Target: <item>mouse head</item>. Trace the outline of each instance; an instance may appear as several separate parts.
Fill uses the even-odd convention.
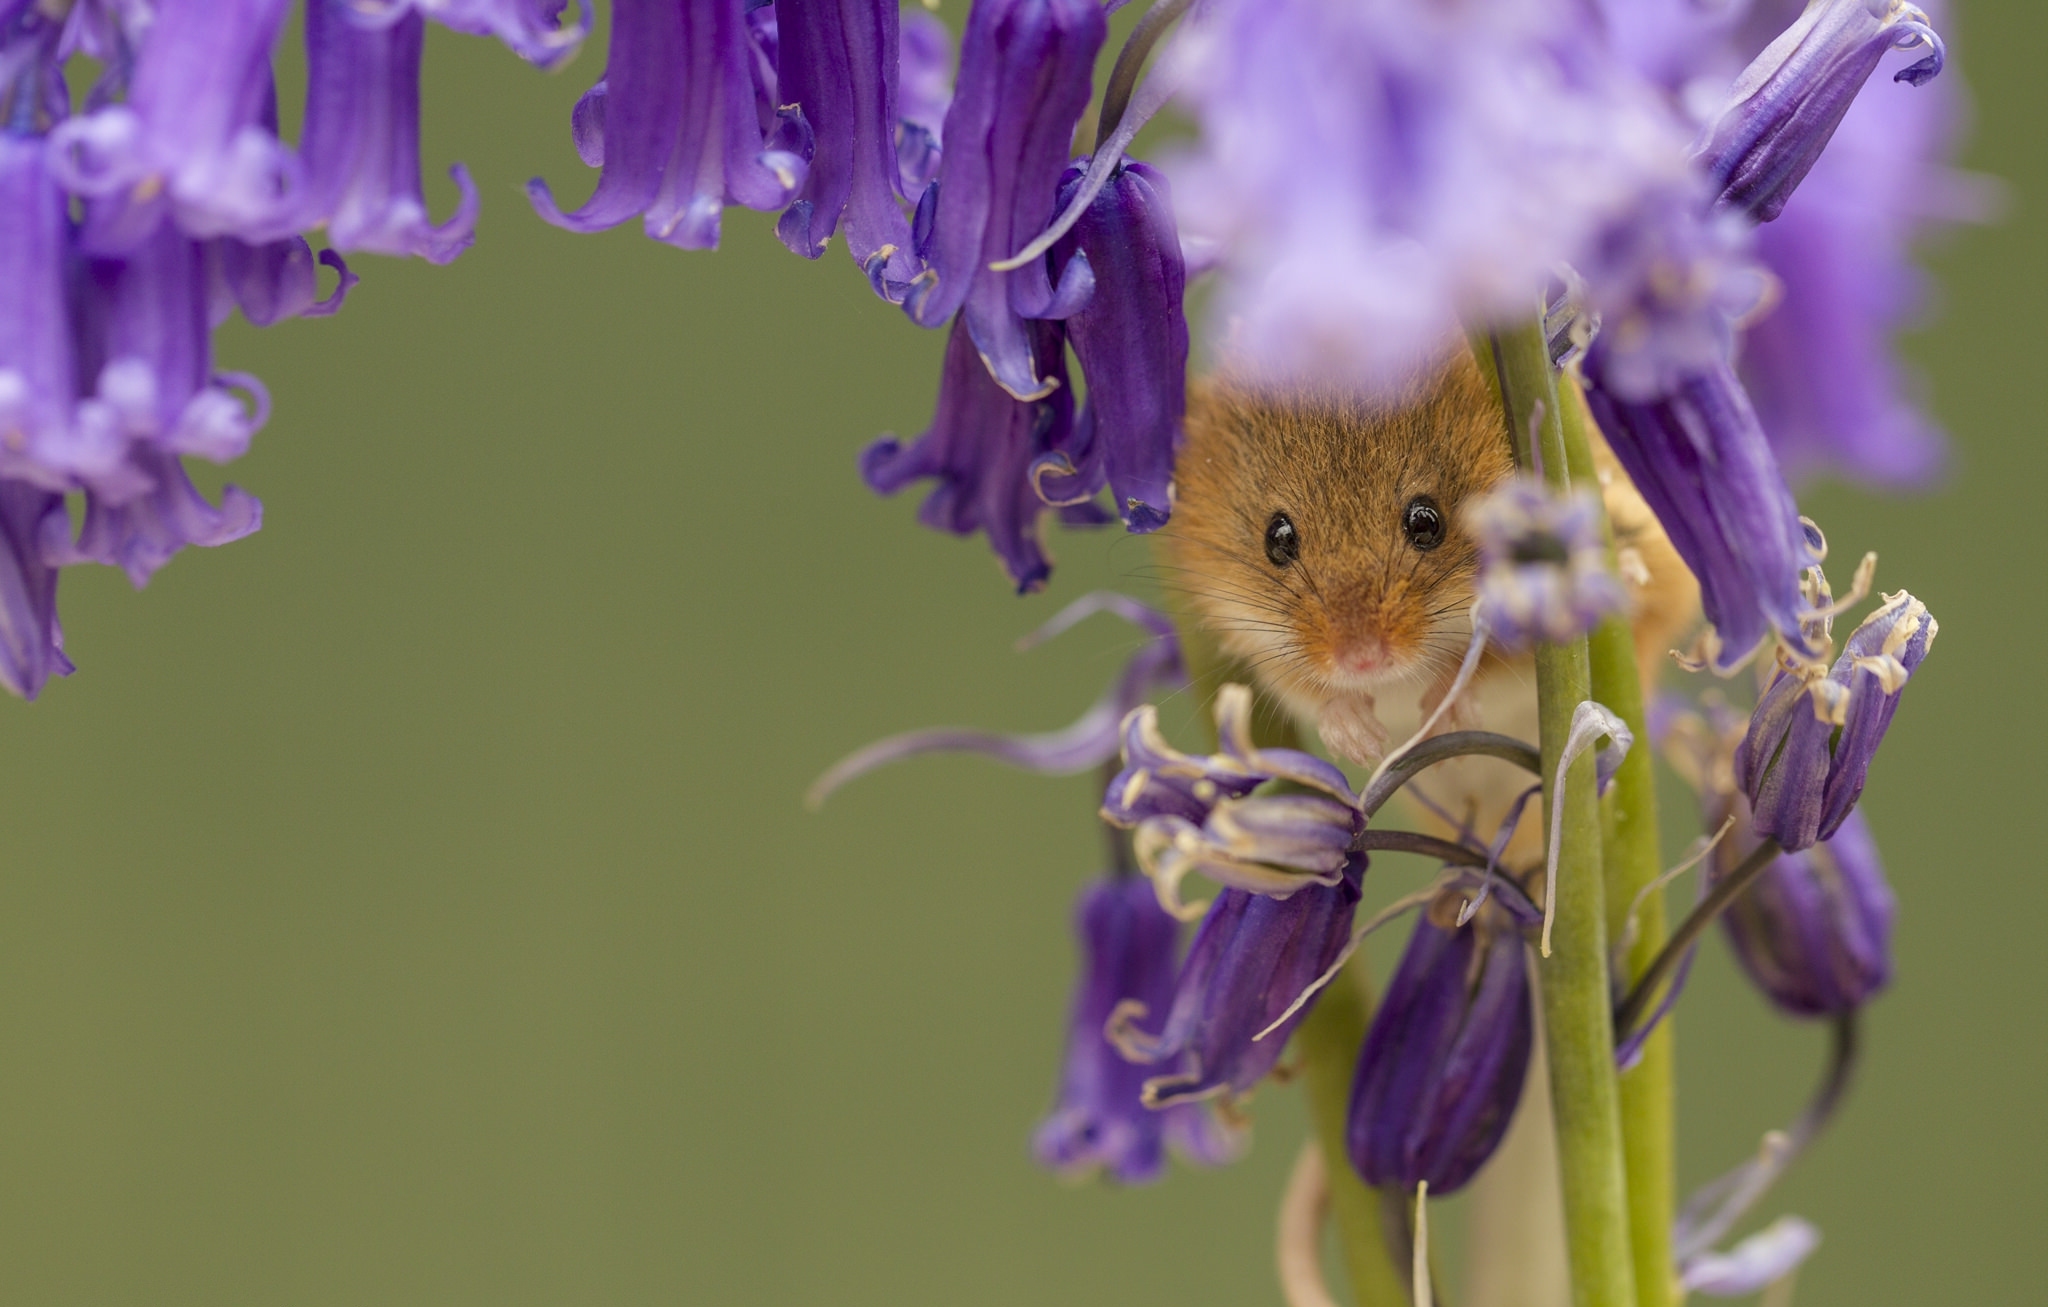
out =
[[[1468,355],[1463,351],[1401,397],[1381,401],[1330,390],[1250,387],[1225,377],[1198,384],[1191,397],[1186,444],[1177,461],[1175,509],[1166,542],[1175,583],[1222,646],[1286,699],[1318,704],[1335,694],[1433,682],[1458,663],[1468,638],[1478,547],[1462,525],[1463,506],[1513,475],[1513,461],[1498,404]]]

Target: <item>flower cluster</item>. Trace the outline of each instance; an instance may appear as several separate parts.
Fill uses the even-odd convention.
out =
[[[1489,638],[1508,648],[1524,648],[1541,640],[1564,641],[1586,632],[1604,617],[1625,610],[1628,596],[1608,565],[1601,507],[1589,490],[1559,495],[1534,478],[1521,478],[1467,506],[1466,521],[1481,547],[1481,568],[1475,589]]]
[[[459,164],[452,173],[462,198],[447,221],[433,223],[421,195],[418,92],[426,21],[498,36],[535,63],[551,63],[573,50],[589,20],[565,27],[550,0],[396,0],[384,5],[308,0],[303,21],[308,85],[302,137],[295,148],[280,138],[272,61],[292,0],[79,0],[0,7],[0,361],[0,684],[33,699],[51,675],[69,672],[56,612],[57,568],[86,561],[122,567],[138,586],[186,545],[220,545],[258,529],[261,504],[231,485],[214,505],[194,488],[182,460],[233,461],[267,420],[269,401],[259,380],[214,366],[211,331],[234,310],[257,325],[334,313],[356,279],[341,255],[360,250],[447,262],[469,245],[478,205],[475,189]],[[75,530],[64,496],[82,493],[85,514]],[[324,227],[328,246],[317,255],[300,233]],[[92,78],[81,106],[70,90],[80,72]],[[317,287],[322,264],[337,276],[327,295]]]

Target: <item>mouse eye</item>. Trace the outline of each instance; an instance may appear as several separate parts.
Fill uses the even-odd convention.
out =
[[[1442,543],[1447,533],[1446,519],[1436,502],[1425,494],[1410,501],[1403,513],[1403,529],[1409,545],[1420,552],[1428,552]]]
[[[1265,530],[1264,545],[1267,557],[1276,567],[1287,567],[1300,556],[1300,538],[1294,524],[1284,513],[1274,512]]]

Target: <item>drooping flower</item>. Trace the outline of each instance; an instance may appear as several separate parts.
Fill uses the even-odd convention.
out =
[[[46,143],[40,138],[0,133],[0,285],[7,289],[0,297],[0,476],[29,480],[53,490],[68,488],[62,469],[67,461],[75,383],[66,283],[70,226],[63,196],[46,165]]]
[[[1076,125],[1091,96],[1094,60],[1106,37],[1106,21],[1097,0],[979,0],[970,11],[962,40],[958,84],[942,128],[946,145],[936,178],[922,195],[913,235],[920,271],[900,295],[906,313],[922,326],[937,327],[958,311],[975,348],[998,383],[1019,400],[1042,398],[1061,382],[1046,367],[1036,332],[1025,320],[1064,318],[1086,303],[1094,284],[1086,257],[1069,258],[1056,286],[1043,259],[1003,273],[988,268],[1026,246],[1052,217]]]
[[[57,568],[43,556],[45,534],[64,531],[62,497],[14,479],[0,479],[0,685],[24,699],[35,700],[50,675],[68,675],[74,668],[64,655],[56,610]]]
[[[983,532],[1020,594],[1042,588],[1052,566],[1039,539],[1039,522],[1048,507],[1034,488],[1029,470],[1044,456],[1073,448],[1073,393],[1065,384],[1064,335],[1058,322],[1021,323],[1032,345],[1033,373],[1053,382],[1039,399],[1018,400],[989,374],[964,317],[954,323],[948,340],[932,425],[908,446],[893,436],[883,436],[862,452],[861,476],[877,494],[893,494],[920,478],[936,481],[918,515],[925,526],[959,535]],[[1062,512],[1079,521],[1094,521],[1086,503]]]
[[[1228,888],[1218,895],[1206,913],[1177,975],[1171,1003],[1156,1034],[1140,1027],[1153,1010],[1141,1003],[1125,1002],[1110,1019],[1110,1037],[1126,1057],[1149,1065],[1177,1068],[1146,1080],[1141,1097],[1148,1107],[1163,1108],[1224,1094],[1245,1095],[1274,1067],[1291,1033],[1312,1008],[1312,999],[1281,1020],[1347,945],[1367,859],[1354,853],[1331,885],[1302,877],[1303,888],[1285,898]]]
[[[1741,73],[1699,147],[1698,163],[1719,191],[1718,203],[1765,223],[1775,218],[1826,147],[1835,130],[1885,53],[1895,47],[1931,46],[1927,56],[1894,74],[1894,80],[1918,87],[1940,73],[1945,51],[1924,10],[1903,0],[1808,0],[1805,10]]]
[[[1585,489],[1560,496],[1535,478],[1520,478],[1468,505],[1465,517],[1480,546],[1481,564],[1475,588],[1490,638],[1509,648],[1522,648],[1539,641],[1567,641],[1588,631],[1603,618],[1626,608],[1628,597],[1618,578],[1609,570],[1599,502]]]
[[[1065,465],[1065,453],[1047,455],[1032,471],[1040,493],[1056,504],[1091,496],[1106,482],[1118,514],[1131,532],[1147,532],[1164,525],[1170,515],[1173,460],[1182,435],[1189,340],[1184,307],[1185,270],[1166,177],[1143,162],[1125,161],[1052,252],[1053,277],[1060,279],[1068,262],[1086,258],[1097,289],[1086,305],[1066,320],[1067,333],[1088,384],[1088,397],[1079,419],[1075,445],[1080,466]],[[1059,205],[1063,210],[1082,181],[1089,159],[1077,160],[1062,177]]]
[[[307,173],[304,225],[324,220],[333,249],[419,256],[437,264],[451,261],[473,241],[479,197],[466,169],[458,163],[449,172],[462,196],[453,215],[438,227],[430,221],[422,192],[419,157],[420,73],[425,21],[416,10],[377,28],[361,23],[351,0],[309,0],[304,18],[309,88],[300,147]]]
[[[528,182],[528,195],[542,219],[575,232],[602,230],[638,214],[649,237],[685,248],[716,247],[723,208],[728,201],[759,209],[779,209],[803,186],[812,150],[812,126],[795,107],[779,110],[773,121],[763,120],[757,93],[756,26],[746,21],[742,0],[627,0],[615,9],[606,74],[579,105],[572,123],[581,156],[603,167],[598,187],[582,207],[562,213],[543,179]]]
[[[577,20],[571,24],[563,21],[569,6],[566,0],[356,0],[365,19],[396,21],[409,11],[418,12],[448,28],[470,34],[495,37],[528,62],[542,68],[552,67],[574,54],[591,29],[594,15],[591,0],[577,0]]]
[[[1890,596],[1852,632],[1830,671],[1781,665],[1760,699],[1733,760],[1733,778],[1752,806],[1754,830],[1794,853],[1835,835],[1862,793],[1871,761],[1889,725],[1906,684],[1931,647],[1939,627],[1924,604],[1902,590]]]
[[[1173,171],[1184,226],[1226,248],[1223,303],[1233,351],[1250,363],[1288,372],[1317,370],[1370,386],[1400,381],[1466,322],[1522,316],[1553,266],[1579,259],[1595,236],[1636,207],[1643,195],[1684,177],[1685,129],[1648,88],[1610,59],[1580,8],[1547,0],[1490,0],[1458,5],[1416,5],[1405,1],[1221,3],[1184,36],[1184,87],[1204,136],[1198,153]]]
[[[901,297],[887,288],[906,285],[913,271],[909,223],[899,203],[897,90],[900,44],[897,2],[888,0],[776,0],[778,95],[783,103],[798,105],[816,138],[809,169],[776,229],[790,250],[817,259],[843,219],[849,251],[877,288],[893,299]]]
[[[1523,944],[1513,927],[1489,911],[1462,926],[1455,924],[1464,896],[1447,893],[1418,921],[1384,998],[1375,1012],[1359,1057],[1348,1113],[1347,1144],[1352,1161],[1369,1185],[1409,1193],[1425,1182],[1432,1196],[1454,1192],[1465,1185],[1498,1147],[1519,1101],[1533,1044],[1532,1002]]]
[[[922,8],[905,10],[900,17],[900,64],[897,98],[896,146],[901,190],[905,199],[915,205],[936,173],[943,145],[943,122],[953,95],[951,34],[941,19]]]
[[[1067,1174],[1102,1170],[1121,1183],[1141,1183],[1159,1177],[1169,1147],[1191,1161],[1213,1164],[1234,1160],[1238,1143],[1202,1105],[1186,1104],[1155,1110],[1142,1103],[1142,1088],[1151,1070],[1122,1057],[1104,1034],[1111,1015],[1126,999],[1142,1003],[1150,1010],[1164,1010],[1173,998],[1180,925],[1159,906],[1144,878],[1124,873],[1100,879],[1084,888],[1076,904],[1074,925],[1081,951],[1081,969],[1074,993],[1057,1104],[1035,1133],[1033,1151],[1041,1164]]]
[[[1721,924],[1747,975],[1778,1009],[1799,1017],[1839,1016],[1864,1004],[1889,984],[1892,968],[1890,942],[1895,903],[1862,813],[1852,810],[1832,835],[1799,852],[1781,855],[1724,912]],[[1723,840],[1712,860],[1715,876],[1728,874],[1748,851],[1741,842]]]

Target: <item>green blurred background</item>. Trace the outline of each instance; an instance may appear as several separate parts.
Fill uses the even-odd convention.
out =
[[[812,816],[797,797],[827,762],[881,733],[941,721],[1043,729],[1078,714],[1131,644],[1106,618],[1025,656],[1009,643],[1077,593],[1132,581],[1146,546],[1105,534],[1065,536],[1051,594],[1012,598],[981,544],[933,536],[859,485],[853,455],[877,431],[918,432],[928,416],[940,342],[874,300],[839,253],[814,266],[784,253],[759,214],[730,214],[724,252],[685,256],[625,230],[574,238],[532,218],[517,186],[538,171],[573,199],[589,184],[568,143],[567,109],[601,64],[601,38],[566,75],[536,75],[488,41],[430,38],[427,157],[469,162],[486,195],[478,245],[448,269],[374,259],[339,318],[223,334],[222,360],[268,380],[277,415],[233,477],[265,499],[268,525],[251,541],[182,557],[139,595],[112,571],[67,573],[64,624],[80,673],[34,705],[4,703],[8,849],[0,954],[0,1299],[32,1304],[1274,1303],[1270,1219],[1303,1122],[1292,1090],[1265,1091],[1249,1160],[1137,1191],[1063,1188],[1030,1165],[1025,1140],[1051,1094],[1071,964],[1068,901],[1100,859],[1089,781],[1019,778],[982,763],[918,762],[861,782]],[[2037,1300],[2044,1187],[2041,798],[2042,403],[2044,18],[2037,4],[1984,0],[1949,25],[1981,119],[1969,162],[2011,182],[2010,215],[1940,253],[1941,319],[1914,343],[1961,456],[1947,491],[1899,504],[1831,490],[1808,500],[1841,552],[1881,551],[1880,580],[1926,597],[1945,635],[1899,718],[1866,800],[1902,898],[1898,987],[1871,1013],[1870,1063],[1847,1116],[1768,1206],[1818,1221],[1827,1240],[1800,1280],[1801,1304]],[[1682,1011],[1683,1179],[1705,1179],[1789,1118],[1819,1066],[1821,1035],[1771,1016],[1715,946]]]

